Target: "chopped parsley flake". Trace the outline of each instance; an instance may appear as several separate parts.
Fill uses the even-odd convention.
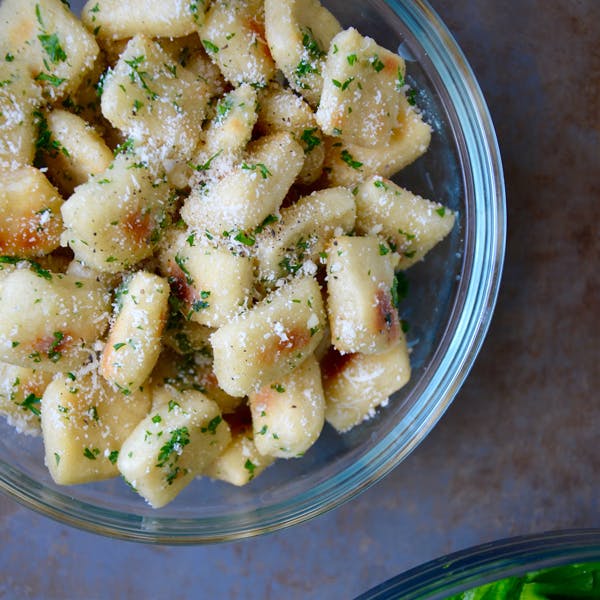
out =
[[[308,62],[302,59],[296,67],[295,72],[296,77],[302,77],[312,73],[319,73],[318,69],[313,66]]]
[[[210,303],[205,300],[198,300],[193,302],[192,306],[192,310],[195,312],[206,309],[210,307]],[[202,293],[206,293],[208,292],[204,292]]]
[[[145,103],[143,103],[137,99],[135,99],[133,105],[133,113],[136,114],[138,113],[141,108],[143,108],[144,104]]]
[[[278,383],[271,385],[271,389],[273,389],[279,393],[284,393],[285,391],[285,387],[282,385]]]
[[[171,75],[175,78],[177,78],[177,65],[163,63],[163,65]]]
[[[121,154],[130,154],[133,150],[134,146],[134,142],[133,138],[129,137],[121,144],[117,145],[114,152],[114,156]]]
[[[185,265],[187,258],[183,258],[178,254],[176,254],[174,259],[177,265],[185,275],[186,283],[189,285],[193,285],[194,281],[189,271]]]
[[[264,229],[266,227],[279,221],[279,219],[276,215],[270,214],[264,219],[262,223],[255,228],[254,233],[257,234],[261,233]]]
[[[305,129],[301,136],[301,140],[306,144],[305,153],[310,153],[315,148],[321,144],[321,139],[314,134],[318,131],[318,127],[313,127],[315,128]]]
[[[379,59],[378,55],[374,55],[370,60],[371,63],[376,72],[379,72],[384,69],[385,66],[383,62]]]
[[[43,152],[47,153],[54,158],[60,150],[68,158],[69,152],[59,141],[52,138],[52,133],[48,126],[46,118],[42,112],[38,111],[33,112],[38,129],[38,136],[35,143],[36,151],[36,160],[43,162],[43,160],[39,155]]]
[[[57,63],[66,61],[67,57],[56,33],[49,34],[46,29],[41,14],[40,5],[36,4],[35,9],[36,17],[42,32],[41,34],[37,36],[44,50],[50,59],[52,63],[58,64]],[[46,66],[48,68],[47,63]]]
[[[354,159],[348,150],[344,149],[341,153],[341,157],[344,162],[354,169],[360,169],[363,165],[363,163],[355,160]]]
[[[146,162],[142,161],[138,162],[135,162],[128,166],[127,168],[128,170],[133,169],[138,169],[147,168],[148,166]]]
[[[391,291],[392,302],[395,307],[398,308],[401,301],[408,295],[409,285],[408,280],[403,272],[398,272],[394,277],[392,286]]]
[[[219,47],[215,45],[215,44],[208,40],[202,39],[202,43],[207,52],[212,53],[218,53],[219,51]]]
[[[114,384],[117,388],[123,395],[127,396],[131,395],[131,391],[129,388],[122,386],[115,382],[115,384]]]
[[[114,450],[110,452],[108,456],[108,459],[111,464],[115,464],[117,461],[119,456],[119,452],[118,450]]]
[[[256,466],[250,459],[247,459],[244,465],[244,468],[248,471],[250,475],[250,480],[254,477]]]
[[[242,231],[241,231],[233,238],[237,241],[247,246],[254,246],[256,242],[255,238],[249,235]]]
[[[435,212],[442,218],[445,216],[445,207],[441,206],[443,207],[437,208]]]
[[[37,20],[42,30],[45,30],[45,26],[42,19],[40,5],[36,3],[35,7],[35,11]]]
[[[174,461],[177,460],[183,449],[183,447],[190,443],[190,437],[188,427],[181,427],[172,431],[170,439],[160,448],[157,460],[156,467],[163,467],[171,458],[174,453],[175,455]]]
[[[302,43],[308,54],[312,59],[316,60],[324,57],[326,53],[322,49],[319,43],[316,39],[312,30],[308,27],[303,29],[303,34]]]
[[[170,470],[165,479],[168,485],[172,485],[173,481],[178,477],[180,472],[184,474],[184,475],[189,471],[186,469],[181,470],[179,466],[177,466]]]
[[[215,436],[217,428],[222,421],[222,416],[218,415],[211,419],[206,427],[202,427],[201,430],[202,433],[209,433]]]
[[[56,331],[52,334],[54,339],[48,350],[47,354],[49,359],[53,362],[57,362],[61,359],[62,355],[58,349],[61,343],[64,339],[64,334],[60,331]]]
[[[150,75],[145,71],[140,70],[140,66],[146,61],[144,54],[124,61],[131,69],[129,75],[131,83],[136,83],[136,80],[139,80],[139,83],[143,90],[147,93],[151,100],[155,100],[159,95],[150,89],[147,83],[147,79]]]
[[[52,280],[52,274],[47,269],[42,268],[40,264],[32,260],[29,260],[30,265],[33,270],[35,274],[44,279],[48,280]]]
[[[98,81],[95,85],[96,91],[97,96],[100,97],[102,96],[104,88],[104,84],[107,76],[108,76],[111,71],[110,66],[108,69],[101,74]]]
[[[220,150],[213,155],[203,164],[199,164],[195,165],[191,163],[187,163],[189,167],[198,172],[206,171],[210,168],[212,161],[218,157],[222,152],[222,150]]]
[[[194,2],[190,2],[189,7],[190,12],[192,15],[195,22],[197,23],[199,22],[198,3],[197,1],[192,1]]]
[[[94,448],[90,450],[87,446],[83,451],[83,455],[87,458],[91,460],[96,460],[96,457],[100,454],[100,450],[98,448]]]
[[[245,162],[242,165],[242,169],[245,170],[256,171],[257,169],[260,173],[263,179],[267,179],[272,174],[269,170],[263,163],[249,164]]]
[[[288,273],[293,275],[297,273],[300,269],[302,265],[296,262],[293,262],[291,258],[287,256],[282,259],[278,264],[278,266]]]
[[[47,34],[46,33],[38,35],[38,38],[44,50],[48,55],[51,61],[55,64],[66,61],[67,57],[60,43],[58,36],[55,34]]]
[[[219,101],[216,107],[216,118],[215,120],[217,124],[223,121],[233,107],[234,104],[232,98],[226,97]]]
[[[396,89],[397,91],[401,91],[405,85],[405,81],[400,65],[398,68],[397,74]]]
[[[332,79],[332,83],[338,88],[339,88],[343,91],[344,91],[348,88],[352,81],[354,81],[354,77],[351,77],[346,80],[343,83],[336,79]]]
[[[35,415],[39,417],[41,413],[38,407],[42,399],[31,392],[19,405],[25,410],[29,410]]]

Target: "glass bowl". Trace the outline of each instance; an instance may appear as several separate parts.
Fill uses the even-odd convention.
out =
[[[451,596],[485,584],[543,569],[579,563],[600,562],[600,529],[549,532],[500,540],[461,551],[442,557],[410,570],[379,585],[359,596],[356,600],[444,600]]]
[[[407,61],[407,82],[418,89],[417,101],[435,131],[429,152],[395,178],[397,182],[426,197],[440,201],[460,213],[455,230],[420,263],[407,272],[411,291],[401,307],[402,317],[410,322],[409,338],[413,374],[410,382],[372,419],[342,436],[327,426],[317,444],[300,460],[279,461],[249,485],[242,488],[208,480],[193,482],[173,503],[160,510],[151,509],[119,479],[72,487],[55,486],[45,468],[41,440],[15,434],[2,420],[0,427],[0,486],[23,504],[59,521],[98,533],[131,540],[165,543],[207,543],[251,536],[299,523],[340,505],[375,483],[409,455],[443,415],[468,373],[485,337],[497,295],[504,253],[505,233],[505,201],[501,162],[489,113],[473,73],[451,35],[430,6],[422,0],[348,2],[344,0],[324,1],[345,27],[352,25],[387,48],[397,49]]]

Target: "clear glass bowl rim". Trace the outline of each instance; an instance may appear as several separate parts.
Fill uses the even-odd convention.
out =
[[[464,193],[474,199],[474,208],[465,240],[472,250],[469,264],[464,267],[453,312],[458,317],[452,331],[446,331],[431,366],[433,373],[417,406],[411,410],[410,439],[406,440],[406,423],[399,424],[355,463],[327,481],[299,494],[289,501],[230,517],[183,519],[161,517],[159,513],[150,519],[88,504],[49,489],[0,460],[0,488],[24,505],[60,522],[95,533],[127,540],[165,544],[195,544],[227,541],[265,533],[300,523],[334,508],[351,499],[381,479],[410,454],[431,430],[449,406],[469,372],[486,335],[498,294],[504,258],[506,216],[505,193],[500,152],[490,115],[478,84],[468,63],[449,31],[426,0],[389,0],[385,3],[403,20],[421,45],[433,68],[453,100],[453,108],[461,131],[455,131],[460,152],[471,168]],[[398,438],[402,426],[404,439]]]
[[[360,595],[356,600],[443,600],[452,595],[467,591],[475,587],[513,576],[519,576],[537,570],[577,563],[596,562],[600,560],[600,529],[574,529],[531,534],[503,539],[459,551],[433,560],[396,576]]]

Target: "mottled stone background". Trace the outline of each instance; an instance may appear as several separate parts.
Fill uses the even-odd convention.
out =
[[[495,121],[505,165],[508,206],[508,248],[503,285],[491,331],[469,379],[444,418],[414,454],[383,481],[347,505],[309,523],[259,539],[211,547],[185,548],[150,547],[114,541],[58,525],[0,496],[0,597],[11,598],[227,598],[350,598],[398,572],[451,551],[506,536],[568,527],[600,527],[599,261],[600,257],[600,2],[596,0],[495,0],[487,3],[464,0],[430,0],[460,43],[476,72]]]

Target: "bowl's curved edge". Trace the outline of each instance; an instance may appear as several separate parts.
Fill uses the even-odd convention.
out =
[[[386,581],[359,596],[356,600],[440,600],[480,585],[533,571],[576,562],[594,562],[600,560],[600,529],[579,529],[553,531],[502,539],[463,550],[441,557],[409,570]]]

